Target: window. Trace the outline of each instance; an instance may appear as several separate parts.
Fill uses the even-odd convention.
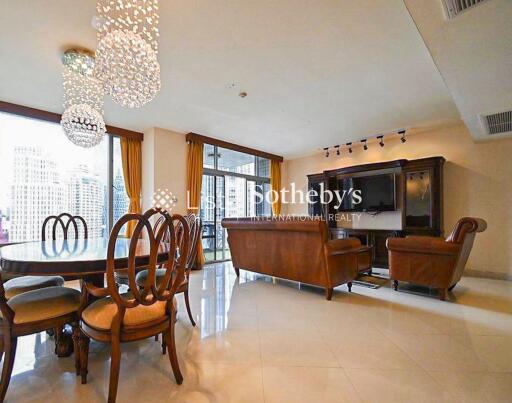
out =
[[[65,137],[60,126],[55,123],[0,112],[0,203],[0,243],[36,240],[40,239],[41,225],[46,217],[64,212],[82,216],[87,223],[90,237],[104,237],[108,235],[112,222],[126,212],[128,206],[122,173],[119,139],[108,135],[99,146],[89,149],[81,148],[74,145]]]
[[[206,261],[215,261],[226,260],[230,258],[226,232],[221,226],[221,222],[224,217],[238,217],[271,216],[271,206],[264,197],[270,190],[270,160],[249,154],[207,144],[205,144],[203,153],[203,176],[201,202],[201,217],[203,221],[203,245]]]

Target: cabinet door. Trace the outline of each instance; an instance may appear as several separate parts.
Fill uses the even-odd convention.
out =
[[[405,227],[410,228],[427,229],[432,227],[432,173],[430,169],[414,171],[405,173],[405,189],[406,193],[405,200]]]
[[[311,180],[310,178],[308,185],[308,191],[313,191],[316,193],[311,193],[310,200],[312,201],[308,205],[308,214],[311,216],[324,216],[324,209],[321,203],[320,196],[321,187],[321,183],[323,183],[323,180]]]
[[[388,268],[388,251],[386,246],[386,242],[387,238],[391,237],[396,236],[396,233],[391,231],[389,232],[377,232],[372,232],[373,256],[373,265],[377,267],[384,268]]]

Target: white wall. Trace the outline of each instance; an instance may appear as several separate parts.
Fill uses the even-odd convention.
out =
[[[187,144],[184,134],[158,128],[151,128],[144,133],[144,139],[142,147],[143,170],[142,173],[142,202],[143,210],[151,207],[154,192],[160,189],[167,189],[175,195],[178,199],[177,203],[173,211],[180,214],[186,214],[187,201],[186,188],[186,172]]]

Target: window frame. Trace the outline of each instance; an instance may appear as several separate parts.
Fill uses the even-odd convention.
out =
[[[115,223],[114,222],[114,138],[119,138],[126,137],[143,141],[143,134],[141,133],[107,125],[106,141],[107,141],[107,188],[108,193],[107,200],[107,225],[108,233],[110,233]],[[53,123],[60,126],[60,114],[53,113],[23,106],[0,101],[0,112],[11,115],[39,121]]]

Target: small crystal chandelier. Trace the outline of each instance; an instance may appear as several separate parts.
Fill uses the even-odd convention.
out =
[[[65,110],[61,119],[61,125],[65,134],[71,142],[81,147],[88,148],[98,145],[102,140],[106,132],[106,126],[102,115],[103,111],[103,99],[104,95],[102,83],[94,77],[94,57],[92,53],[84,50],[70,49],[65,52],[62,58],[63,68],[64,106]]]
[[[111,96],[115,102],[123,106],[133,108],[139,108],[152,100],[160,90],[161,86],[160,73],[160,66],[157,59],[158,45],[158,0],[98,0],[97,9],[96,27],[98,31],[98,46],[96,52],[95,76],[99,78],[104,84],[105,92]]]

